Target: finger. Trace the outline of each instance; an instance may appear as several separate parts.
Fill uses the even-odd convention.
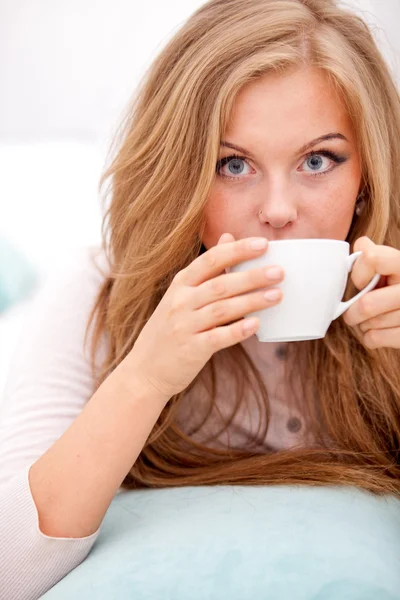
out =
[[[376,273],[387,276],[387,282],[389,286],[400,282],[400,251],[390,246],[374,244],[367,236],[357,239],[354,245],[354,252],[361,251],[364,253],[355,261],[351,274],[351,279],[358,289],[365,287]]]
[[[400,284],[384,287],[382,288],[373,290],[364,295],[347,310],[343,316],[344,322],[351,326],[354,326],[382,314],[394,311],[400,308]]]
[[[271,287],[282,281],[284,277],[284,272],[282,268],[277,265],[268,265],[267,267],[248,270],[240,272],[236,272],[218,276],[207,281],[197,287],[195,296],[193,296],[190,305],[192,309],[200,309],[212,303],[244,294],[248,297],[252,293],[265,292]]]
[[[383,329],[387,328],[400,327],[400,310],[396,310],[382,314],[372,318],[360,323],[360,330],[365,333],[371,329]]]
[[[235,239],[233,235],[229,233],[224,233],[220,238],[217,243],[217,245],[224,243],[235,241]],[[228,268],[224,268],[221,272],[221,274],[224,273],[226,273],[225,274],[229,272],[229,266]]]
[[[354,252],[362,251],[364,253],[356,259],[351,274],[351,279],[358,290],[365,287],[377,272],[375,264],[376,251],[375,250],[376,246],[368,237],[364,236],[356,241],[354,245]]]
[[[197,336],[200,344],[205,344],[207,348],[211,349],[213,353],[241,342],[245,339],[251,337],[256,332],[260,325],[260,321],[258,317],[253,317],[249,318],[246,318],[232,324],[216,327],[200,333]]]
[[[367,332],[364,336],[363,342],[365,346],[371,349],[374,349],[382,347],[395,348],[400,348],[400,327],[394,327],[396,328],[380,329],[373,329]]]
[[[235,241],[235,239],[233,235],[229,233],[224,233],[220,238],[217,243],[217,245],[224,243]],[[221,273],[224,273],[229,272],[229,268],[226,268],[222,270]]]
[[[196,311],[195,331],[199,332],[224,324],[231,323],[248,315],[271,307],[281,302],[283,295],[282,290],[278,288],[272,288],[267,292],[274,295],[268,296],[263,291],[247,296],[237,296],[229,298],[206,305]]]
[[[185,268],[179,272],[175,277],[176,283],[194,287],[223,273],[225,268],[242,262],[260,257],[266,252],[268,245],[268,241],[264,238],[251,237],[234,241],[229,241],[219,244],[218,243],[196,258]],[[255,242],[263,242],[263,247],[253,248],[251,245]]]

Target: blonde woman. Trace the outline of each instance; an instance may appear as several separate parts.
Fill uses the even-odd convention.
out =
[[[93,545],[110,502],[120,489],[211,484],[257,484],[354,485],[377,494],[400,494],[400,167],[400,101],[394,82],[364,21],[330,0],[211,0],[194,13],[152,64],[128,112],[114,157],[102,179],[110,201],[104,220],[102,251],[91,253],[42,295],[17,353],[7,389],[1,448],[1,533],[0,596],[6,598],[36,598],[84,560]],[[349,241],[352,250],[364,250],[355,267],[345,295],[349,298],[377,272],[382,275],[380,287],[368,293],[330,327],[324,339],[280,345],[259,343],[254,335],[259,322],[244,318],[249,312],[278,304],[282,296],[276,285],[285,277],[280,267],[227,274],[225,268],[268,251],[269,239],[330,238]],[[32,562],[38,567],[32,575],[23,566]]]

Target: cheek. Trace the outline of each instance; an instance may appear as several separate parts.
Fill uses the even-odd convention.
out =
[[[304,212],[304,218],[310,220],[319,231],[321,237],[337,239],[346,239],[354,214],[355,204],[360,187],[361,179],[361,171],[360,162],[358,157],[353,157],[348,164],[337,168],[332,174],[328,175],[326,182],[322,177],[321,186],[316,187],[308,198],[307,207],[307,214]]]
[[[243,238],[242,231],[248,220],[251,210],[249,203],[240,202],[240,198],[235,198],[226,191],[214,191],[209,197],[204,212],[204,225],[203,241],[204,245],[209,248],[216,244],[222,233],[229,232],[237,239]]]
[[[345,239],[347,235],[354,213],[354,207],[358,189],[358,186],[341,185],[327,189],[319,196],[317,200],[309,203],[307,209],[307,214],[304,214],[304,218],[312,222],[322,237],[337,239]]]

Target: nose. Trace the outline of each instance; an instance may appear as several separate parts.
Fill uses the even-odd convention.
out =
[[[297,208],[290,186],[285,186],[281,184],[270,185],[261,203],[259,203],[258,211],[258,215],[263,224],[268,224],[273,228],[280,229],[294,222],[297,218]]]

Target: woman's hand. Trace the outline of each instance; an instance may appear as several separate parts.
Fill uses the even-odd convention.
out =
[[[252,238],[237,240],[230,234],[224,234],[216,245],[197,257],[185,268],[177,273],[162,299],[140,333],[129,355],[129,361],[133,370],[145,385],[167,399],[187,388],[215,352],[241,342],[255,333],[260,323],[259,317],[245,318],[247,314],[277,305],[282,300],[282,291],[271,287],[284,279],[284,273],[280,267],[275,274],[272,266],[258,268],[238,273],[226,273],[226,268],[260,256],[267,250],[268,241],[263,238],[264,248],[253,249],[250,244],[256,240]],[[249,323],[254,323],[250,329],[242,328]]]
[[[363,335],[363,342],[366,347],[373,349],[383,347],[400,348],[400,251],[390,246],[378,245],[373,242],[365,236],[358,239],[354,245],[354,251],[363,251],[362,255],[356,260],[350,277],[358,289],[364,288],[377,272],[382,276],[377,287],[363,296],[344,313],[343,317],[345,322],[351,326],[358,326]]]

